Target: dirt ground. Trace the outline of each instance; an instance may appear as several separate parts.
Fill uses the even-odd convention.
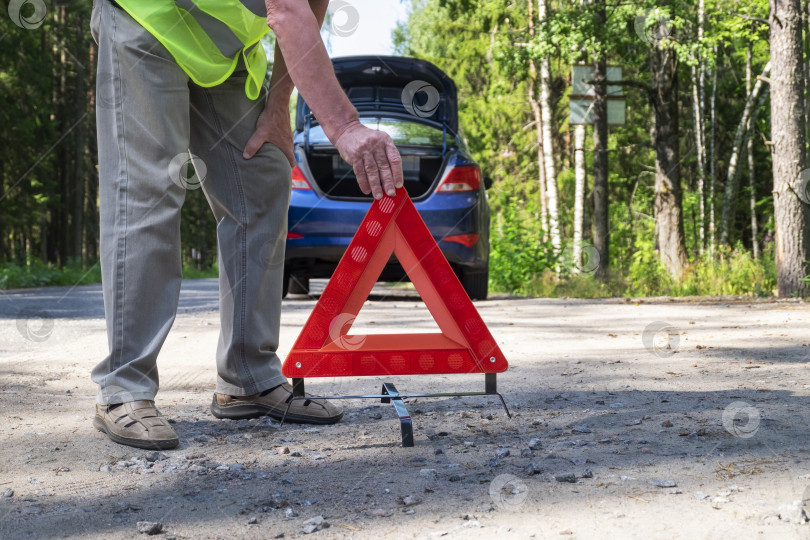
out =
[[[806,303],[727,298],[674,301],[667,299],[585,301],[497,297],[476,304],[511,365],[497,380],[513,416],[508,418],[497,399],[490,397],[415,399],[407,403],[414,422],[415,448],[402,448],[393,407],[368,400],[341,401],[346,413],[342,423],[327,427],[281,426],[275,420],[221,421],[209,414],[218,326],[215,280],[184,282],[180,313],[159,360],[161,383],[158,405],[174,422],[182,446],[169,452],[147,452],[114,444],[91,426],[95,390],[88,373],[107,348],[99,286],[7,292],[0,298],[0,538],[147,538],[147,528],[164,538],[434,538],[810,538],[810,446],[808,399],[810,395],[810,319]],[[378,286],[355,323],[357,333],[427,331],[437,328],[413,290]],[[307,380],[307,391],[319,395],[378,393],[383,380],[393,382],[401,392],[474,391],[483,389],[483,375]],[[281,353],[288,351],[316,300],[293,295],[284,301]]]

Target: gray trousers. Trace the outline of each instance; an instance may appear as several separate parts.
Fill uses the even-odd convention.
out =
[[[225,83],[205,89],[192,83],[165,48],[127,14],[106,0],[95,0],[90,30],[99,45],[96,106],[98,135],[101,263],[109,355],[92,370],[92,380],[99,385],[98,401],[102,404],[154,399],[158,389],[157,357],[175,318],[181,283],[180,218],[186,190],[201,187],[217,222],[221,330],[216,355],[218,392],[238,396],[256,393],[285,382],[277,355],[284,255],[292,169],[282,151],[268,143],[251,160],[242,159],[242,152],[255,127],[265,99],[250,101],[244,93],[246,70],[238,68]],[[188,179],[188,161],[193,163],[198,176]]]

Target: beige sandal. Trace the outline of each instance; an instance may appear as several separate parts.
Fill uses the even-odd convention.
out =
[[[139,448],[150,449],[170,449],[178,446],[179,440],[173,428],[157,409],[153,401],[140,400],[125,403],[108,405],[96,405],[96,414],[93,421],[94,426],[99,430],[104,432],[114,442]]]

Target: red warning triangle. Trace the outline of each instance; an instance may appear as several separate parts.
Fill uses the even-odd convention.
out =
[[[507,370],[508,363],[404,189],[400,188],[395,196],[374,201],[283,364],[282,373],[289,378],[352,376],[374,376],[400,374],[495,373]],[[396,256],[443,333],[365,335],[346,335],[390,257],[392,251]]]

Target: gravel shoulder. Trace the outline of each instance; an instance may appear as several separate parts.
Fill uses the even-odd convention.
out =
[[[274,420],[227,421],[215,419],[208,410],[215,379],[214,353],[218,337],[217,286],[214,280],[185,281],[178,316],[159,360],[161,383],[158,405],[173,421],[182,442],[179,449],[159,454],[116,445],[91,426],[95,389],[88,372],[105,354],[107,345],[99,286],[8,291],[0,296],[0,538],[144,538],[155,532],[160,538],[352,538],[704,538],[810,539],[810,480],[810,313],[805,302],[741,299],[550,300],[501,297],[475,303],[511,365],[497,380],[513,416],[508,418],[496,398],[475,397],[410,400],[416,447],[400,448],[399,426],[392,407],[372,401],[344,400],[345,420],[333,427],[281,426]],[[354,323],[356,332],[422,332],[437,328],[421,300],[408,288],[378,286]],[[483,376],[399,377],[307,380],[307,391],[319,395],[378,393],[383,381],[393,381],[401,392],[482,391]],[[284,300],[280,353],[287,353],[316,301],[304,295]]]

